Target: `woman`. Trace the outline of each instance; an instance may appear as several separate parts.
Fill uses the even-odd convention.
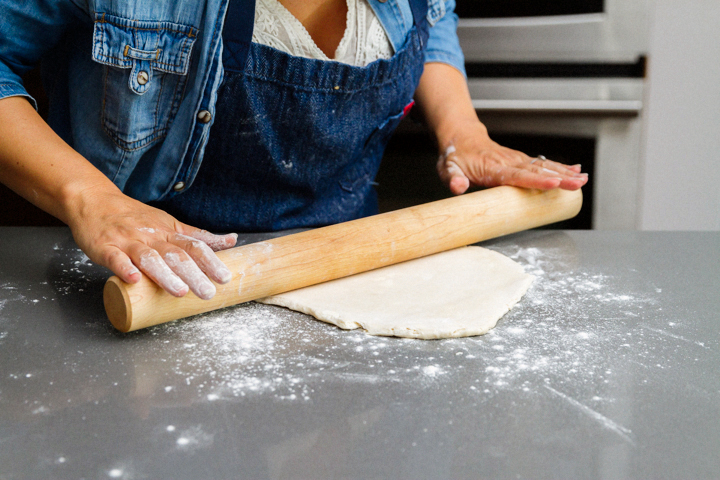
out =
[[[372,183],[389,136],[416,101],[440,148],[439,175],[455,195],[465,192],[470,185],[491,186],[504,184],[532,188],[579,188],[588,181],[578,165],[569,167],[544,159],[533,159],[492,142],[472,106],[465,81],[462,56],[455,31],[454,0],[256,0],[200,0],[160,1],[0,0],[0,181],[69,225],[78,245],[95,262],[105,266],[129,284],[139,281],[143,272],[174,296],[182,296],[190,290],[203,299],[215,295],[214,282],[226,283],[232,275],[212,252],[234,246],[236,234],[214,235],[195,227],[220,231],[251,231],[320,226],[373,214],[377,208]],[[36,114],[18,77],[42,57],[51,104],[48,125]]]

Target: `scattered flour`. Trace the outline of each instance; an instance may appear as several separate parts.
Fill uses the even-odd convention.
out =
[[[62,296],[72,295],[76,295],[81,292],[86,292],[90,286],[108,276],[107,271],[102,270],[96,265],[79,249],[73,246],[73,247],[55,249],[55,258],[53,262],[50,283],[56,293]]]
[[[589,388],[586,397],[596,403],[611,401],[597,391],[597,386],[612,383],[617,365],[608,363],[608,351],[617,352],[617,362],[633,355],[634,359],[655,369],[658,361],[644,362],[652,357],[643,335],[652,334],[683,341],[680,334],[652,332],[638,321],[656,307],[653,298],[654,287],[641,294],[621,290],[613,278],[601,273],[568,268],[563,252],[546,249],[506,247],[502,252],[514,259],[538,279],[518,305],[498,323],[498,327],[484,336],[434,341],[425,341],[371,336],[359,331],[345,331],[283,308],[250,303],[155,327],[150,334],[162,339],[168,365],[181,381],[171,388],[167,382],[156,387],[168,394],[178,394],[178,389],[195,391],[199,402],[227,401],[237,397],[268,396],[277,401],[312,401],[318,391],[330,383],[386,385],[402,384],[406,391],[448,387],[464,388],[467,394],[488,398],[508,391],[547,395],[549,390],[577,392]]]
[[[640,388],[654,374],[659,385],[681,357],[706,361],[718,340],[695,338],[687,320],[665,316],[659,301],[661,289],[651,284],[640,290],[631,290],[609,272],[584,266],[560,248],[522,248],[507,244],[495,248],[518,262],[538,279],[517,306],[500,320],[496,328],[484,336],[431,341],[370,336],[359,330],[346,331],[279,307],[249,303],[121,336],[102,320],[68,329],[73,335],[86,336],[77,351],[68,351],[61,362],[72,385],[91,385],[87,388],[69,388],[67,383],[47,388],[56,393],[48,397],[28,395],[22,406],[40,421],[55,411],[102,399],[82,396],[97,390],[110,396],[131,394],[140,411],[203,403],[203,408],[223,410],[224,402],[286,402],[293,411],[302,412],[301,403],[333,401],[339,389],[365,395],[383,395],[383,401],[396,402],[431,391],[445,393],[449,404],[470,406],[479,413],[482,405],[548,406],[548,398],[628,444],[635,445],[636,437],[622,401],[624,387]],[[76,248],[55,246],[48,284],[0,284],[0,348],[11,343],[13,330],[5,326],[15,314],[14,302],[36,305],[57,299],[74,304],[95,295],[107,275]],[[168,450],[191,455],[216,445],[223,433],[213,433],[212,427],[185,423],[186,418],[170,416],[157,428],[158,439]],[[29,368],[5,373],[7,382],[25,385],[28,392],[37,392],[42,381],[51,386],[57,381]],[[99,473],[101,478],[143,478],[131,462],[107,464]],[[53,452],[52,463],[66,468],[77,460],[67,452]],[[106,364],[122,374],[112,388],[106,381]],[[89,356],[102,359],[98,367],[83,359]],[[63,398],[63,391],[83,391]]]
[[[404,395],[420,394],[425,389],[444,389],[482,402],[499,395],[551,395],[630,442],[633,434],[620,423],[596,413],[616,401],[613,386],[627,361],[640,366],[648,376],[673,366],[671,355],[699,355],[709,347],[693,338],[684,321],[670,317],[659,323],[658,287],[651,285],[639,292],[622,288],[621,279],[571,263],[570,256],[560,248],[521,248],[509,245],[494,248],[517,261],[538,278],[521,302],[499,322],[496,328],[484,336],[431,341],[369,336],[361,331],[346,331],[279,307],[249,303],[124,335],[123,358],[130,359],[138,390],[163,402],[176,400],[212,403],[258,398],[280,402],[311,402],[321,398],[328,385],[365,390],[397,388]],[[79,249],[55,249],[56,260],[49,287],[57,296],[76,295],[101,281],[107,274],[91,264]],[[192,427],[167,425],[176,448],[191,450],[212,444],[212,436]],[[37,299],[15,285],[1,284],[0,289],[0,344],[5,338],[1,320],[13,300],[28,302]],[[30,381],[25,372],[13,372],[11,379]],[[42,415],[42,403],[31,407]]]
[[[181,431],[176,440],[176,445],[178,449],[189,452],[210,447],[213,443],[213,434],[211,434],[204,432],[201,426],[195,426]]]

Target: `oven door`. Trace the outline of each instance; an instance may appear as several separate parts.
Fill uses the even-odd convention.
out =
[[[601,62],[633,63],[648,50],[649,0],[582,0],[568,1],[546,0],[457,0],[457,12],[460,17],[458,33],[467,62]]]
[[[643,78],[565,78],[561,79],[469,79],[468,83],[478,116],[485,123],[492,138],[506,146],[524,151],[530,155],[542,154],[567,164],[582,163],[584,171],[590,173],[590,180],[584,189],[585,201],[582,214],[585,218],[579,227],[606,230],[635,230],[639,224],[639,209],[638,205],[644,83]]]

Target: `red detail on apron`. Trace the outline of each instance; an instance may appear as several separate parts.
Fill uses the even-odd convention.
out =
[[[415,103],[415,102],[413,99],[409,104],[404,107],[403,112],[403,118],[405,118],[409,113],[413,107]]]

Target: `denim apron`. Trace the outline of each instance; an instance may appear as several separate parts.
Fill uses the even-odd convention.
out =
[[[346,221],[377,213],[377,199],[373,184],[389,137],[412,105],[412,98],[423,70],[424,50],[428,35],[427,0],[410,0],[415,22],[402,47],[388,60],[380,59],[364,67],[292,56],[271,47],[253,43],[248,45],[246,61],[240,64],[233,55],[224,56],[225,78],[218,97],[215,119],[202,164],[192,185],[185,191],[167,200],[153,203],[184,222],[213,231],[267,231],[320,226]],[[236,30],[228,17],[223,34],[224,44]]]

